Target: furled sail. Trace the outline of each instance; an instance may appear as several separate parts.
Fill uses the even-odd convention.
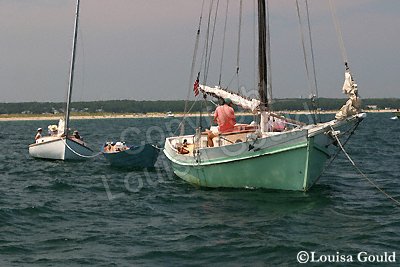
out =
[[[349,116],[354,115],[360,112],[361,108],[361,102],[359,97],[358,96],[358,89],[357,85],[354,81],[349,71],[345,71],[345,79],[344,84],[342,89],[344,94],[348,95],[349,98],[346,103],[339,111],[334,117],[338,120],[342,120]]]
[[[259,106],[260,104],[260,101],[256,99],[250,99],[232,92],[227,91],[218,86],[214,87],[204,86],[206,85],[200,85],[200,90],[205,93],[214,96],[222,98],[229,98],[231,99],[233,104],[237,105],[245,109],[251,110],[254,113]]]
[[[58,125],[58,135],[60,136],[64,134],[65,130],[65,120],[62,118],[60,118]]]

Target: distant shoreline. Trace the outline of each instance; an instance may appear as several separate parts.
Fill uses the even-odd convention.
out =
[[[71,120],[78,120],[101,119],[122,119],[145,118],[169,118],[163,113],[152,113],[142,114],[138,113],[126,114],[117,114],[119,113],[111,114],[98,114],[95,113],[91,114],[78,115],[74,114],[71,116]],[[59,115],[35,114],[10,114],[8,115],[0,115],[0,121],[52,121],[50,120],[57,121],[62,117]],[[369,113],[394,113],[398,111],[395,109],[391,109],[389,110],[364,110],[364,112]],[[310,114],[310,111],[277,111],[277,113],[288,114]],[[252,115],[252,113],[239,112],[235,115],[243,116]],[[334,114],[338,111],[321,111],[320,114]],[[199,113],[192,113],[185,116],[194,117],[199,116]],[[174,117],[182,117],[185,115],[182,113],[175,113]]]

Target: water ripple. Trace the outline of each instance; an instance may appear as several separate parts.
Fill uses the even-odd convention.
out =
[[[26,122],[0,122],[2,129],[0,143],[7,153],[0,154],[0,265],[5,266],[130,266],[134,265],[189,266],[217,265],[250,266],[292,266],[297,264],[296,255],[301,250],[332,254],[337,251],[353,254],[363,251],[374,253],[385,251],[400,251],[398,240],[400,210],[358,174],[341,153],[318,183],[308,193],[267,190],[201,189],[189,185],[173,175],[164,156],[160,156],[156,169],[148,171],[113,169],[101,158],[78,163],[36,160],[29,157],[27,147],[32,140],[35,128],[44,127],[53,122]],[[400,124],[386,118],[387,114],[371,114],[365,119],[348,145],[348,152],[363,171],[386,191],[398,199],[400,198],[400,143],[399,138]],[[122,131],[134,126],[143,131],[155,125],[166,131],[168,127],[162,119],[124,119],[118,120],[101,120],[73,121],[73,127],[79,128],[85,139],[96,149],[106,140],[118,140]],[[140,142],[145,140],[145,135],[134,135],[135,141]]]

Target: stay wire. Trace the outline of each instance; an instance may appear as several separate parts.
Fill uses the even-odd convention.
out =
[[[219,80],[218,85],[221,86],[222,74],[223,64],[224,56],[225,46],[226,36],[227,22],[228,18],[229,4],[229,0],[226,0],[226,9],[225,18],[223,34],[222,49],[220,65],[220,69]]]
[[[83,155],[77,152],[67,144],[67,143],[63,138],[61,139],[65,146],[72,152],[76,155],[83,158],[94,158],[102,154],[102,152],[101,151],[95,154],[87,156],[88,155]]]
[[[242,22],[243,4],[243,0],[240,0],[239,17],[238,37],[237,50],[237,58],[236,71],[237,75],[239,73],[240,65],[240,52],[241,36]]]
[[[315,117],[315,121],[319,120],[319,118],[317,110],[319,107],[318,83],[317,82],[316,68],[315,61],[313,45],[312,37],[312,33],[310,19],[310,14],[309,9],[308,0],[305,0],[306,9],[307,15],[308,31],[309,37],[310,46],[311,54],[311,59],[312,65],[315,90],[315,98],[317,99],[314,99],[314,94],[312,98],[312,103],[314,107]]]
[[[205,81],[204,83],[206,84],[207,77],[208,75],[212,52],[214,40],[215,32],[217,21],[219,6],[219,0],[217,0],[216,3],[214,18],[213,22],[211,23],[211,17],[213,5],[213,3],[211,4],[210,9],[208,27],[208,38],[209,40],[209,35],[211,24],[212,24],[212,26],[211,41],[207,40],[207,47],[208,57],[206,54],[205,71],[206,75],[205,76]],[[203,126],[201,125],[202,119],[202,114],[203,104],[204,104],[207,114],[211,113],[210,112],[210,107],[208,106],[207,97],[204,93],[203,98],[204,102],[201,106],[200,119],[200,128]],[[213,119],[209,118],[210,122],[209,122],[211,126],[212,124],[212,120]]]
[[[202,58],[202,62],[204,62],[203,83],[206,84],[207,84],[208,71],[208,61],[209,55],[208,57],[210,45],[209,43],[210,41],[210,35],[211,21],[212,9],[214,4],[214,0],[211,0],[208,14],[207,31],[206,30],[205,44]]]
[[[400,207],[400,201],[397,200],[386,192],[373,181],[362,172],[362,171],[355,163],[351,158],[344,148],[339,139],[337,136],[337,135],[332,134],[336,139],[341,149],[350,162],[359,174],[364,178],[373,186],[384,195],[389,199],[393,201],[396,205]],[[334,130],[331,126],[332,131],[334,131]]]
[[[253,28],[252,36],[253,46],[253,61],[252,63],[253,69],[252,69],[254,77],[254,81],[253,88],[256,89],[257,87],[258,81],[257,62],[258,51],[257,50],[257,21],[258,17],[256,13],[256,11],[253,16],[252,28]],[[257,10],[257,0],[253,0],[253,10]],[[266,4],[268,2],[267,0]]]
[[[304,28],[303,23],[301,17],[301,13],[300,9],[299,2],[298,0],[294,1],[296,2],[297,13],[299,22],[299,28],[300,32],[301,40],[302,47],[304,60],[307,77],[308,82],[310,91],[312,92],[313,90],[308,63],[307,56],[305,41],[305,38],[303,30]],[[316,118],[313,116],[312,118],[314,122],[315,124],[316,122]]]
[[[272,67],[271,48],[270,28],[269,2],[267,0],[266,3],[266,8],[267,22],[266,26],[267,50],[267,92],[269,96],[268,97],[268,102],[269,110],[272,110],[272,100],[273,96],[272,89]]]
[[[321,172],[317,179],[318,181],[321,177],[333,162],[336,158],[340,152],[342,150],[338,149],[337,149],[335,153],[332,157],[328,163]],[[345,141],[343,142],[343,146],[345,146],[350,139],[352,135],[353,135],[355,131],[358,127],[360,123],[360,121],[358,121],[353,128],[349,130],[342,134],[342,135],[346,135],[347,132],[351,132],[350,133],[347,137]]]
[[[213,24],[212,28],[211,40],[209,46],[209,54],[207,60],[207,65],[206,72],[208,73],[211,60],[211,58],[213,47],[215,32],[217,19],[219,7],[219,0],[217,0],[215,11]]]
[[[329,4],[336,32],[339,42],[339,44],[342,55],[343,62],[348,63],[347,54],[345,47],[342,33],[337,16],[336,9],[332,1],[333,0],[329,0]]]
[[[187,111],[188,103],[193,87],[193,81],[197,57],[198,50],[200,37],[201,32],[201,28],[203,15],[205,0],[203,0],[202,5],[197,32],[196,34],[195,43],[192,60],[190,76],[189,80],[188,91],[185,103],[184,112],[184,116],[179,126],[178,125],[178,130],[180,127],[182,135],[183,135],[184,130],[184,126],[185,116]]]
[[[185,112],[182,119],[177,128],[173,134],[175,136],[179,129],[180,129],[180,136],[184,135],[184,126],[187,115],[190,114],[191,111],[198,101],[197,99],[196,99],[191,106],[187,111],[188,112]]]
[[[239,72],[240,68],[240,56],[241,38],[242,24],[243,4],[243,0],[240,0],[239,17],[238,37],[237,50],[237,58],[236,71],[237,83],[238,93],[241,93],[240,90]]]

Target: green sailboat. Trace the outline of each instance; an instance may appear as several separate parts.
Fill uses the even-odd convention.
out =
[[[258,70],[259,76],[258,87],[259,99],[250,99],[217,86],[213,87],[202,85],[197,86],[202,95],[210,95],[221,98],[230,98],[234,104],[250,110],[258,117],[257,122],[248,125],[244,124],[237,124],[234,131],[220,134],[213,139],[214,147],[207,147],[207,134],[198,128],[194,134],[171,137],[166,139],[164,150],[166,157],[170,160],[174,173],[179,177],[192,184],[204,187],[259,188],[306,191],[312,187],[320,177],[326,163],[337,151],[337,140],[346,140],[366,115],[360,112],[358,90],[346,62],[345,80],[343,90],[350,98],[336,115],[335,120],[307,125],[303,123],[287,119],[272,112],[268,106],[267,71],[267,44],[268,28],[266,16],[266,0],[258,0]],[[286,125],[285,129],[277,132],[271,126],[271,122],[279,120]]]

